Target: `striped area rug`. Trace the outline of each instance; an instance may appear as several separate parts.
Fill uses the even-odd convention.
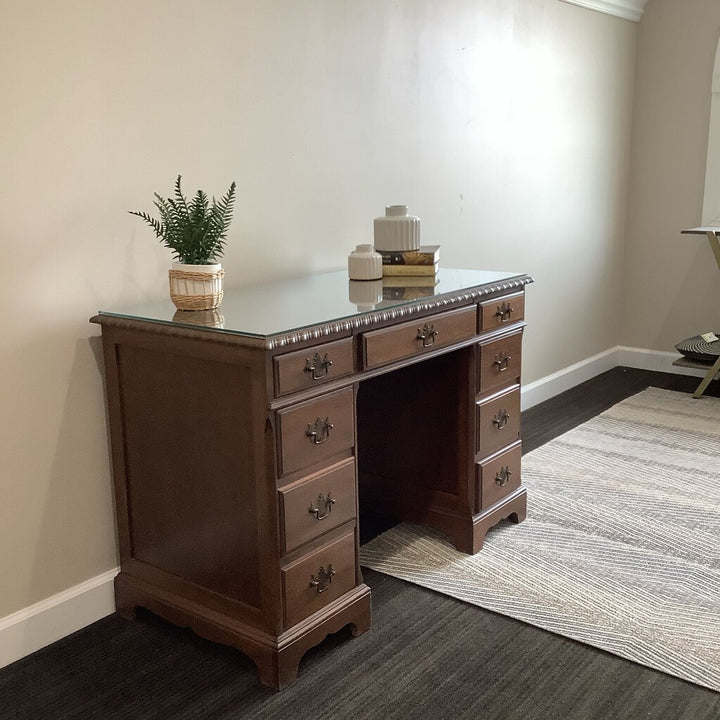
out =
[[[528,518],[518,526],[504,521],[487,534],[483,550],[474,557],[458,553],[440,533],[403,523],[360,547],[362,565],[582,642],[720,692],[720,400],[649,388],[523,457],[523,483],[528,489]]]

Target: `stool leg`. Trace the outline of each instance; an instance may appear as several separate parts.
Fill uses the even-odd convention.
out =
[[[720,356],[711,368],[693,394],[693,398],[699,398],[704,392],[710,383],[720,371]],[[718,238],[717,232],[713,230],[709,230],[706,234],[719,269],[720,269],[720,242]]]
[[[720,241],[718,240],[718,236],[715,231],[707,231],[707,237],[716,260],[719,269],[720,267]]]
[[[698,398],[702,395],[709,384],[720,371],[720,356],[718,358],[712,367],[708,372],[700,384],[697,388],[693,395],[694,398]]]

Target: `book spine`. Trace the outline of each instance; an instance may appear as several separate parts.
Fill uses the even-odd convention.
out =
[[[436,274],[439,268],[438,262],[430,265],[383,265],[382,267],[384,276],[431,276]]]
[[[381,256],[383,265],[432,265],[438,262],[439,248],[436,246],[422,247],[418,250],[400,251],[395,251],[377,250]]]

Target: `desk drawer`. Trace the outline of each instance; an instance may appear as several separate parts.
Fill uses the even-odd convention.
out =
[[[520,436],[520,389],[517,385],[508,392],[494,395],[490,398],[477,404],[477,428],[476,449],[481,457],[485,457],[518,440]]]
[[[356,584],[355,540],[353,531],[333,542],[305,556],[282,571],[282,579],[286,629],[294,625],[352,589]]]
[[[280,443],[280,471],[282,475],[307,467],[353,447],[355,434],[353,399],[353,391],[351,387],[325,395],[312,401],[299,404],[285,410],[278,411]]]
[[[353,457],[324,471],[280,491],[280,501],[284,532],[284,551],[288,552],[300,546],[304,543],[356,517],[355,463]]]
[[[477,334],[477,310],[475,305],[468,307],[365,333],[363,337],[363,353],[365,369],[369,369],[426,352],[436,348],[445,346],[471,338]]]
[[[353,370],[353,341],[351,337],[340,340],[277,356],[273,359],[275,386],[275,391],[278,396],[287,394],[337,378],[351,374]]]
[[[497,298],[480,303],[481,330],[491,330],[513,322],[517,322],[524,319],[524,293]]]
[[[480,346],[478,370],[479,374],[478,383],[480,393],[503,385],[517,382],[520,376],[521,368],[521,351],[522,333],[519,332]]]
[[[519,442],[517,445],[502,453],[476,464],[476,495],[477,511],[486,510],[516,489],[520,487],[521,453],[521,446]]]

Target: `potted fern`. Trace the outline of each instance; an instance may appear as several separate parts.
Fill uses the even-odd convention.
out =
[[[156,235],[172,252],[174,261],[169,273],[170,297],[177,308],[183,310],[207,310],[217,308],[222,302],[224,273],[220,261],[224,252],[227,233],[232,217],[236,186],[234,181],[227,192],[218,201],[213,197],[210,202],[206,193],[199,189],[191,199],[186,198],[181,187],[181,176],[177,175],[174,197],[164,198],[156,193],[154,203],[159,213],[159,219],[151,216],[146,212],[130,211],[130,214],[140,217],[152,228]]]

